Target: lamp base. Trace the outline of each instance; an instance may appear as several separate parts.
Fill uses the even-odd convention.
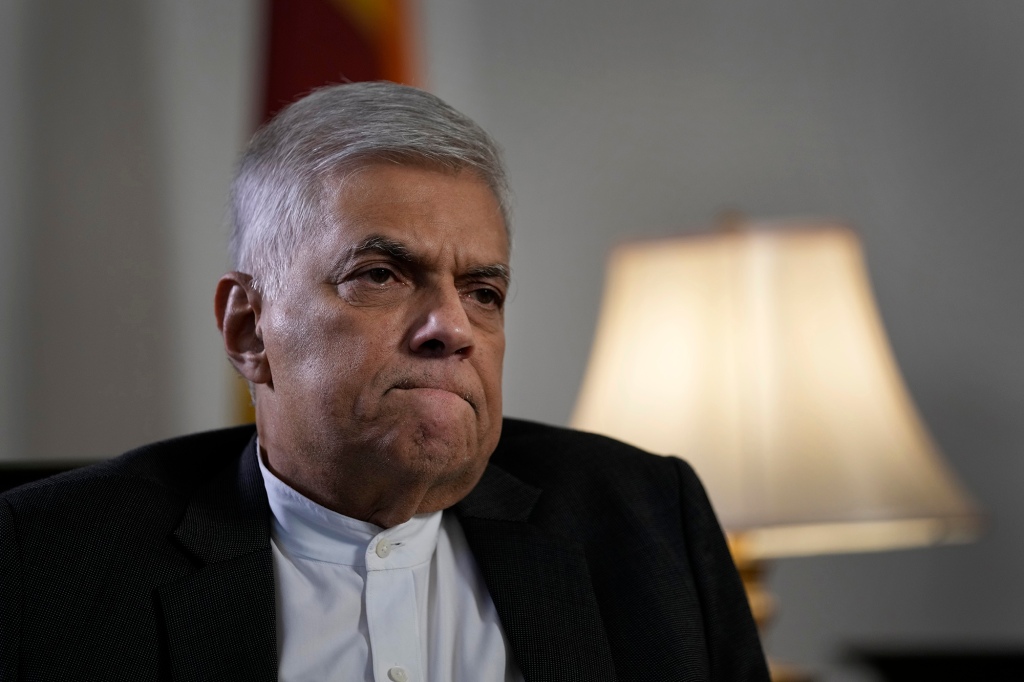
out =
[[[774,617],[777,609],[777,602],[766,587],[767,562],[754,558],[747,549],[748,545],[743,533],[728,533],[727,538],[731,554],[742,581],[756,626],[763,642],[768,625]],[[800,667],[772,660],[769,656],[768,665],[772,682],[812,682],[814,677]]]
[[[772,682],[813,682],[814,678],[810,673],[800,667],[784,663],[780,663],[769,659],[768,664],[770,676]]]

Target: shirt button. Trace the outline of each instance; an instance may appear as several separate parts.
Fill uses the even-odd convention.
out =
[[[382,559],[387,558],[391,552],[392,546],[390,542],[386,539],[382,539],[376,544],[375,553]],[[402,670],[401,674],[404,676],[405,672],[400,668],[393,668],[390,670]],[[402,680],[395,680],[395,682],[404,682],[405,678],[403,676]],[[389,670],[389,675],[391,674]]]
[[[396,666],[388,669],[388,678],[394,682],[408,682],[408,676],[406,671],[402,667]]]

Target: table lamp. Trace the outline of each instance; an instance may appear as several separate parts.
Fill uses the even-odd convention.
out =
[[[968,540],[976,534],[979,516],[939,454],[904,385],[875,306],[858,239],[852,230],[835,223],[741,223],[734,220],[728,227],[703,234],[623,244],[612,252],[593,349],[572,420],[573,427],[614,437],[653,452],[678,455],[689,461],[703,480],[728,537],[760,627],[773,609],[759,579],[764,558],[879,550]],[[787,679],[787,674],[773,670],[773,679]]]

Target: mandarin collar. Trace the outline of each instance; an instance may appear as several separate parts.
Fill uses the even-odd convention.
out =
[[[335,512],[309,499],[283,482],[268,469],[262,459],[257,442],[256,455],[273,517],[272,536],[290,554],[322,562],[359,567],[376,567],[382,548],[387,547],[387,568],[408,568],[430,560],[436,547],[443,511],[438,511],[414,516],[407,521],[388,529]]]

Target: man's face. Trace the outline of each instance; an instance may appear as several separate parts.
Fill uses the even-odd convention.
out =
[[[474,174],[464,171],[457,174],[411,166],[376,164],[363,168],[340,183],[334,204],[334,225],[301,247],[273,299],[265,302],[259,323],[270,373],[270,383],[258,387],[257,406],[261,440],[273,468],[293,480],[326,475],[341,482],[386,480],[392,486],[443,486],[468,488],[475,484],[499,438],[501,426],[501,377],[504,348],[504,301],[508,288],[509,242],[494,193]],[[305,480],[306,492],[331,497],[316,490],[317,482]]]

